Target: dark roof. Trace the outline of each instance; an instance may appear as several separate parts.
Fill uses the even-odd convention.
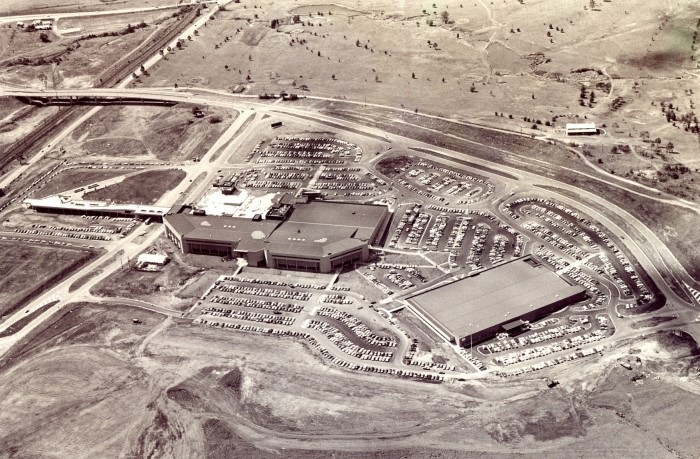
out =
[[[359,247],[368,242],[375,230],[381,224],[387,210],[387,206],[317,201],[306,203],[296,204],[287,220],[278,227],[268,239],[268,249],[272,255],[282,255],[306,257],[310,256],[317,257],[353,249]]]
[[[313,201],[306,203],[296,203],[285,221],[273,220],[254,220],[227,216],[203,216],[181,213],[171,213],[165,216],[165,221],[178,233],[190,239],[205,240],[235,244],[236,251],[248,251],[269,249],[272,254],[305,257],[317,257],[354,249],[368,242],[388,211],[386,206],[320,201]]]
[[[177,214],[169,214],[164,217],[166,222],[178,233],[190,239],[201,240],[231,244],[239,251],[257,251],[265,249],[264,242],[280,223],[279,221],[268,220],[254,221],[244,218],[221,216],[200,216],[179,213]]]
[[[527,259],[517,259],[494,268],[411,297],[409,301],[420,308],[442,326],[442,328],[456,337],[463,337],[497,325],[512,322],[533,311],[581,294],[586,290],[579,286],[573,286],[543,265],[535,265]]]

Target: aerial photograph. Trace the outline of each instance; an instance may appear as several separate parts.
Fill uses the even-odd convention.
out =
[[[0,0],[0,458],[435,459],[700,458],[700,121],[700,0],[100,0]]]

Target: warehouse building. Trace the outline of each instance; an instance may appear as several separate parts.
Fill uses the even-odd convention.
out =
[[[526,328],[528,322],[538,320],[547,315],[586,298],[586,290],[578,285],[573,285],[531,256],[526,256],[447,284],[440,284],[429,290],[411,297],[407,300],[421,319],[433,330],[450,342],[464,346],[470,346],[494,337],[499,332],[514,334]]]
[[[282,269],[327,273],[346,265],[369,259],[369,246],[381,238],[390,220],[387,206],[321,201],[298,202],[293,204],[284,201],[278,203],[277,211],[265,218],[258,214],[253,219],[241,217],[198,215],[186,206],[171,210],[164,218],[167,236],[185,253],[244,258],[251,265]]]

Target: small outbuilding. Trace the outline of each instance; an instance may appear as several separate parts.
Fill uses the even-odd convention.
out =
[[[598,134],[598,130],[596,127],[595,123],[567,123],[565,129],[567,135],[594,135]]]
[[[146,253],[139,255],[137,260],[137,264],[144,265],[153,265],[162,266],[166,264],[168,260],[167,256],[159,254],[149,254]]]

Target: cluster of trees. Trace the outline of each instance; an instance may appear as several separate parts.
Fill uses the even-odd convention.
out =
[[[590,93],[587,93],[587,88],[582,85],[580,89],[580,97],[579,102],[581,106],[587,106],[592,108],[595,102],[595,92],[590,90]],[[588,99],[588,102],[585,101]]]

